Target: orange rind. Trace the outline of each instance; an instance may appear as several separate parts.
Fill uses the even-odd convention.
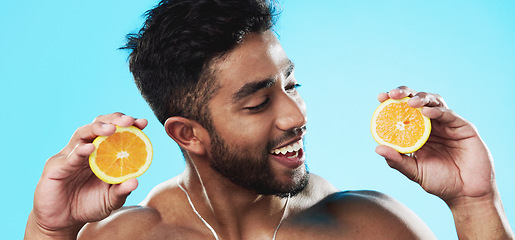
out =
[[[122,127],[116,126],[116,132],[110,136],[98,136],[93,142],[95,149],[93,153],[89,156],[89,164],[92,171],[98,178],[107,183],[114,184],[121,183],[129,179],[138,177],[144,173],[149,167],[152,161],[153,151],[151,143],[148,137],[138,128],[133,126],[127,127]]]
[[[420,149],[426,142],[430,136],[431,128],[431,120],[422,114],[421,108],[413,108],[407,105],[407,101],[411,98],[407,97],[399,100],[389,99],[380,104],[373,114],[371,125],[372,136],[378,144],[389,146],[393,148],[400,153],[406,154],[414,152]]]

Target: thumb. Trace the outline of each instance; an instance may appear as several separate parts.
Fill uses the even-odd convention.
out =
[[[397,151],[390,147],[381,145],[375,148],[376,153],[384,157],[388,165],[392,168],[396,169],[408,178],[413,181],[418,182],[419,178],[418,170],[417,166],[416,159],[412,157],[398,153]]]
[[[110,205],[113,209],[114,210],[119,208],[122,207],[130,193],[136,189],[138,185],[138,183],[137,179],[133,178],[126,181],[120,184],[112,185],[110,191],[109,199],[110,203]]]

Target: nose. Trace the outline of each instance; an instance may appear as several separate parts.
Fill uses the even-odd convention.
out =
[[[303,100],[299,95],[293,96],[287,94],[283,94],[279,105],[277,109],[278,113],[278,118],[277,116],[276,122],[277,128],[283,131],[286,131],[291,129],[304,127],[307,123],[306,106]]]

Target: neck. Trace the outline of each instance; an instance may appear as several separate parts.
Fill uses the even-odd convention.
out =
[[[195,165],[194,161],[189,160],[185,172],[179,177],[179,182],[188,194],[197,211],[222,239],[241,239],[248,234],[254,236],[268,236],[268,239],[272,239],[272,236],[277,226],[282,219],[286,200],[275,196],[257,194],[253,191],[237,186],[214,170],[210,166],[204,167]]]

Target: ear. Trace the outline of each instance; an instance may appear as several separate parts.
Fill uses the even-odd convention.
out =
[[[180,147],[188,151],[197,155],[202,155],[206,154],[206,146],[203,144],[209,143],[209,138],[207,132],[207,130],[195,121],[183,117],[175,116],[167,119],[164,125],[166,131],[168,135],[178,143]]]

